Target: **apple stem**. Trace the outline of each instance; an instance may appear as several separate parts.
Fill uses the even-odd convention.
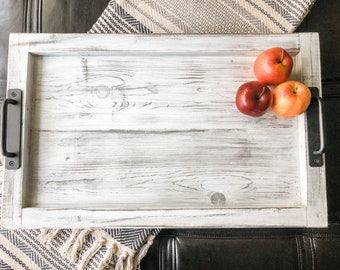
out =
[[[281,59],[280,63],[282,63],[284,56],[284,49],[282,49]]]
[[[263,87],[262,91],[258,97],[257,99],[259,100],[262,96],[265,90],[265,87]]]

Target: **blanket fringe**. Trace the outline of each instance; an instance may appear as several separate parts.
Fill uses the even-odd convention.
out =
[[[114,270],[133,270],[133,259],[135,252],[134,252],[128,248],[125,247],[123,250],[121,250],[120,254],[117,254],[118,259],[115,266]]]
[[[38,239],[43,242],[46,243],[48,238],[49,238],[48,234],[49,234],[50,229],[42,229],[40,230],[40,234],[38,238]]]
[[[59,252],[65,257],[69,259],[70,259],[75,256],[71,256],[71,251],[76,240],[76,239],[81,231],[82,230],[72,230],[71,236],[69,238],[59,249]],[[76,261],[71,261],[74,262]]]
[[[107,240],[103,237],[99,237],[101,238],[96,239],[92,246],[82,257],[83,257],[79,265],[78,264],[78,269],[82,270],[83,269],[87,266],[89,262],[96,253],[102,248],[106,241]]]
[[[117,259],[113,270],[135,270],[139,267],[140,262],[147,252],[157,234],[150,234],[143,245],[136,251],[124,245],[112,238],[103,231],[88,229],[74,229],[68,239],[63,245],[59,247],[59,251],[62,255],[73,263],[77,265],[77,269],[82,270],[86,269],[91,260],[101,248],[106,247],[106,251],[100,261],[97,270],[103,270],[111,264],[114,255]],[[42,229],[39,238],[42,242],[50,244],[53,239],[58,236],[61,230],[49,229]],[[89,235],[93,236],[94,241],[88,249],[82,255],[81,252],[88,240]]]
[[[41,241],[47,244],[50,244],[53,239],[61,232],[61,229],[41,229],[39,237],[38,237],[40,241]]]
[[[133,262],[133,269],[137,269],[138,266],[143,258],[147,253],[148,250],[153,243],[154,240],[156,236],[157,235],[151,234],[147,237],[146,243],[142,246],[141,247],[138,252],[135,256]]]
[[[87,236],[93,231],[91,230],[84,230],[86,229],[82,230],[81,231],[76,238],[71,250],[70,251],[69,258],[70,256],[71,261],[76,262],[78,261],[79,255],[82,248],[83,248],[87,241]]]
[[[111,261],[113,256],[117,256],[117,260],[115,265],[114,270],[133,270],[133,258],[135,254],[135,251],[124,245],[123,245],[114,239],[110,238],[111,239],[107,240],[106,247],[107,245],[107,250],[104,256],[99,265],[98,269],[101,270],[105,269],[109,265]]]
[[[117,252],[117,247],[116,243],[109,243],[111,244],[107,246],[107,250],[105,254],[98,267],[99,270],[104,270],[105,268],[110,262],[114,253],[115,255]]]

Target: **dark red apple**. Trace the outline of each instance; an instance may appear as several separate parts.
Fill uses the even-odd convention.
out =
[[[273,97],[270,89],[264,84],[258,81],[253,81],[242,84],[239,88],[236,95],[236,105],[239,111],[247,115],[255,117],[259,117],[263,115],[272,105]]]

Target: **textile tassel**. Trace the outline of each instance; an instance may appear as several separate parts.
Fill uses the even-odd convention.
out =
[[[49,233],[50,229],[41,229],[39,237],[38,237],[40,241],[44,242],[45,243],[46,243]]]
[[[124,270],[127,268],[124,268],[124,263],[128,255],[128,252],[126,251],[124,251],[118,258],[115,268],[115,270]]]
[[[40,240],[44,243],[50,244],[50,243],[61,231],[61,229],[55,229],[57,230],[51,229],[42,229],[39,236],[39,240]]]
[[[100,238],[96,240],[93,244],[93,245],[83,256],[82,260],[78,266],[78,269],[80,270],[84,270],[92,258],[102,247],[106,241],[107,240],[103,237],[100,237]]]
[[[93,230],[84,230],[86,229],[82,230],[81,231],[77,236],[77,237],[74,242],[72,247],[69,252],[69,257],[72,262],[76,262],[78,259],[80,251],[86,242],[87,241],[86,238],[92,231]]]
[[[100,270],[104,270],[105,268],[109,263],[114,253],[115,254],[117,250],[117,247],[116,242],[112,242],[107,248],[107,249],[106,253],[105,253],[103,258],[100,263],[98,269]]]
[[[147,238],[147,239],[146,243],[142,246],[136,255],[133,261],[133,269],[137,269],[137,268],[140,263],[140,262],[144,256],[145,256],[148,251],[148,250],[153,243],[153,241],[156,236],[157,235],[150,234]]]
[[[124,266],[124,270],[132,270],[133,268],[133,257],[130,255],[126,258]]]
[[[56,236],[57,238],[57,234],[58,236],[62,230],[60,229],[55,229],[57,230],[53,230],[53,233],[52,231],[51,236],[48,242],[51,242]]]
[[[81,231],[82,230],[72,230],[72,233],[69,239],[61,246],[59,250],[61,254],[67,258],[70,258],[70,252],[72,248],[75,241],[75,240]]]

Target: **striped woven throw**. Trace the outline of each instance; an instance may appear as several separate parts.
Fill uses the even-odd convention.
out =
[[[90,31],[90,33],[289,33],[294,31],[309,11],[316,0],[184,0],[112,0]]]
[[[294,31],[309,11],[315,0],[112,0],[88,33],[245,33],[289,33]],[[104,228],[100,229],[68,230],[70,229],[56,230],[49,229],[41,230],[0,230],[0,269],[30,270],[39,269],[107,269],[128,270],[137,269],[140,261],[147,252],[155,237],[161,229],[122,229]]]

